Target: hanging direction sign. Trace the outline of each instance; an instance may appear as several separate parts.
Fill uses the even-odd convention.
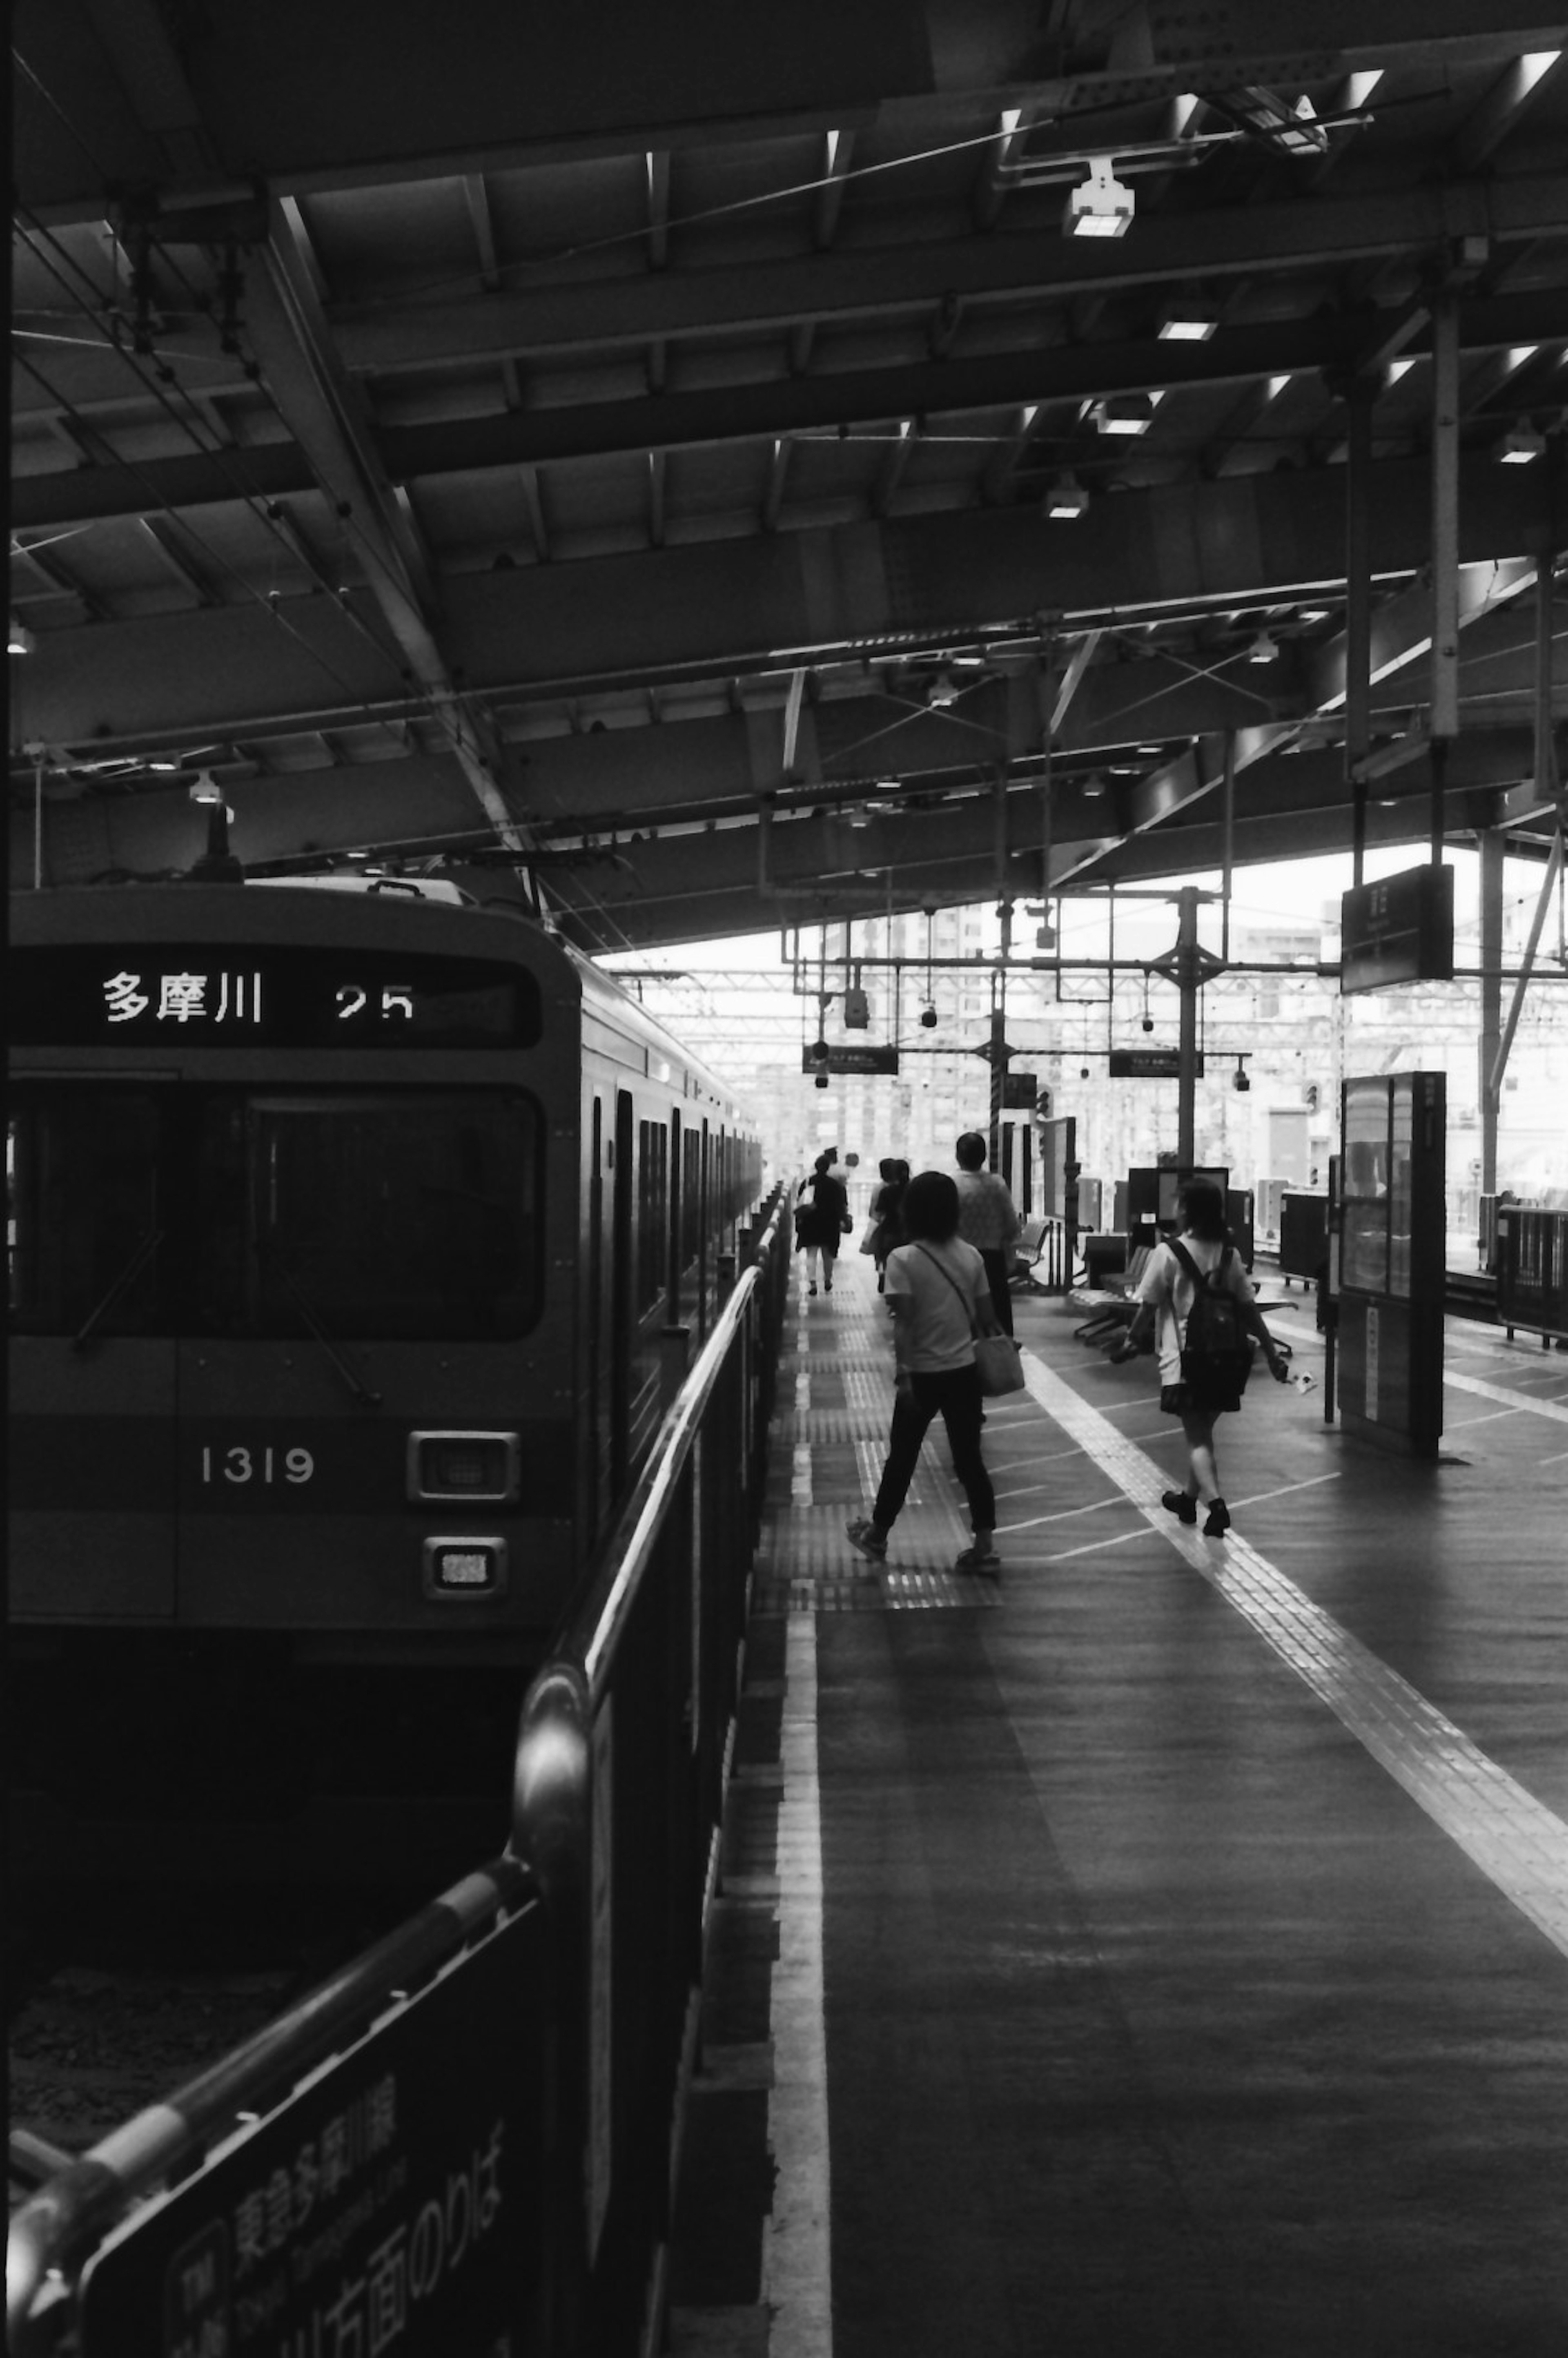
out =
[[[807,1047],[802,1050],[802,1070],[807,1073],[849,1076],[858,1075],[896,1075],[900,1070],[898,1048],[874,1045],[830,1045],[825,1059]]]
[[[1181,1071],[1180,1052],[1174,1048],[1128,1048],[1108,1051],[1108,1072],[1110,1077],[1141,1077],[1179,1078]],[[1204,1055],[1200,1051],[1194,1059],[1195,1077],[1203,1077],[1205,1071]]]

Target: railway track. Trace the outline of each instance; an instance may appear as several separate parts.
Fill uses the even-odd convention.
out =
[[[59,1887],[24,1885],[13,1890],[7,1965],[7,2062],[10,2101],[9,2201],[13,2207],[67,2156],[78,2154],[276,2018],[293,2001],[395,1922],[406,1895],[258,1887],[240,1895],[222,1888],[176,1895],[135,1885]]]

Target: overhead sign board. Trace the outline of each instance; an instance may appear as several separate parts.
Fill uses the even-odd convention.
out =
[[[1454,971],[1454,868],[1427,864],[1346,892],[1342,899],[1341,995],[1415,980],[1450,980]]]
[[[900,1070],[898,1048],[889,1046],[855,1045],[829,1046],[825,1059],[806,1048],[802,1050],[802,1070],[807,1073],[846,1075],[896,1075]]]
[[[1175,1048],[1127,1048],[1108,1051],[1108,1072],[1110,1077],[1179,1078],[1181,1070],[1180,1051]],[[1204,1055],[1199,1051],[1194,1058],[1194,1076],[1201,1078],[1205,1073]]]

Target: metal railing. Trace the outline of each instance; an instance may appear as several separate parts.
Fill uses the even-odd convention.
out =
[[[1568,1211],[1499,1205],[1496,1212],[1497,1318],[1511,1333],[1516,1327],[1540,1333],[1545,1341],[1568,1337]]]
[[[469,1876],[223,2060],[57,2171],[12,2214],[6,2349],[19,2358],[70,2349],[87,2358],[232,2348],[235,2302],[249,2298],[272,2347],[316,2331],[352,2296],[362,2340],[396,2321],[399,2358],[465,2358],[506,2343],[517,2358],[631,2358],[655,2346],[662,2321],[680,2121],[695,2054],[704,1927],[714,1883],[788,1272],[787,1216],[775,1195],[720,1272],[727,1295],[708,1340],[679,1390],[638,1488],[575,1600],[522,1704],[507,1855]],[[353,2131],[364,2167],[361,2217],[315,2211],[312,2243],[289,2204],[320,2187],[317,2157]],[[508,2233],[481,2240],[481,2227],[510,2207]],[[421,2203],[420,2172],[440,2181]]]

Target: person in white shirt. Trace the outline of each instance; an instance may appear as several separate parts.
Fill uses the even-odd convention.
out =
[[[959,1206],[958,1235],[979,1250],[989,1284],[993,1304],[1001,1331],[1011,1335],[1013,1331],[1010,1280],[1013,1244],[1023,1224],[1006,1184],[999,1174],[984,1170],[988,1152],[986,1139],[978,1131],[968,1131],[957,1139],[955,1152],[959,1168],[957,1181]]]
[[[1220,1283],[1237,1301],[1239,1325],[1260,1340],[1273,1379],[1283,1383],[1289,1374],[1285,1358],[1267,1329],[1249,1279],[1230,1241],[1220,1189],[1211,1181],[1192,1179],[1182,1188],[1178,1201],[1179,1250],[1167,1239],[1152,1253],[1139,1292],[1139,1305],[1125,1339],[1110,1357],[1119,1362],[1137,1355],[1152,1327],[1157,1328],[1162,1411],[1180,1418],[1188,1450],[1189,1468],[1184,1488],[1163,1492],[1161,1503],[1184,1524],[1195,1524],[1199,1504],[1206,1506],[1205,1536],[1223,1536],[1232,1520],[1220,1489],[1213,1430],[1218,1413],[1239,1411],[1241,1381],[1217,1386],[1197,1384],[1184,1378],[1183,1352],[1198,1284],[1181,1259],[1184,1253],[1205,1282],[1217,1271]]]
[[[975,1363],[974,1335],[1000,1333],[980,1254],[957,1236],[957,1185],[948,1174],[927,1170],[913,1177],[904,1190],[902,1209],[906,1242],[891,1252],[886,1262],[884,1299],[892,1316],[896,1375],[892,1430],[871,1518],[854,1518],[845,1526],[850,1543],[871,1561],[885,1561],[889,1532],[905,1499],[925,1436],[935,1415],[941,1413],[951,1447],[955,1473],[966,1491],[973,1526],[973,1544],[958,1554],[955,1569],[1000,1578],[1000,1561],[994,1547],[996,1501],[980,1447],[983,1396]]]

